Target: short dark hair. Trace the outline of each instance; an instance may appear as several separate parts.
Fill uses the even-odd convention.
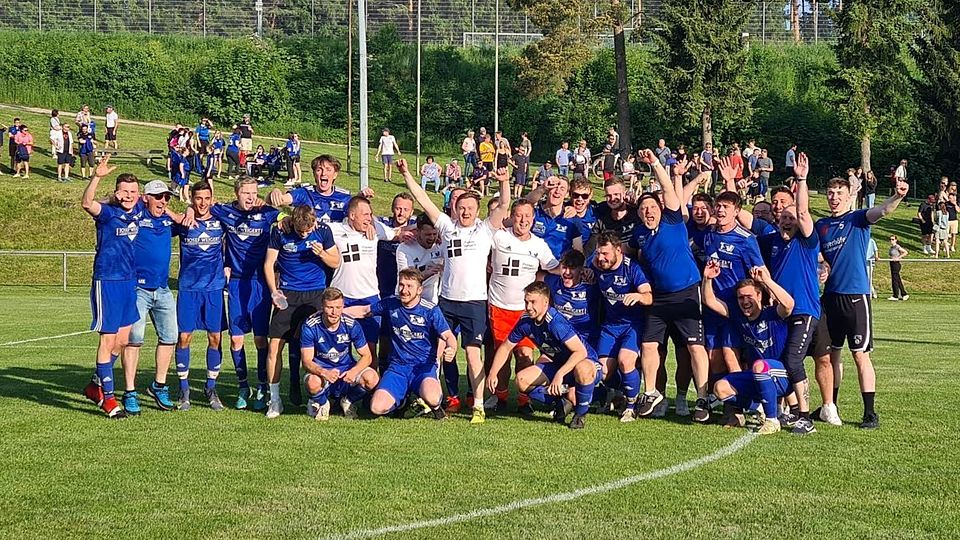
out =
[[[795,199],[795,196],[792,190],[787,186],[782,185],[775,188],[771,191],[771,200],[774,195],[780,193],[788,194],[791,199]]]
[[[372,208],[372,206],[368,198],[362,195],[354,195],[349,201],[347,207],[347,215],[357,210],[360,205],[365,203]]]
[[[331,155],[327,154],[321,154],[313,159],[311,162],[311,169],[316,170],[322,163],[327,162],[338,172],[341,170],[341,165],[339,160],[335,157]]]
[[[738,193],[731,191],[726,191],[719,194],[716,198],[715,203],[718,204],[723,203],[727,203],[732,204],[735,208],[740,209],[742,206],[742,201]]]
[[[692,196],[691,200],[691,204],[698,202],[704,202],[708,206],[712,206],[714,202],[712,197],[706,193],[697,193]]]
[[[122,173],[117,177],[115,186],[118,190],[121,183],[134,183],[139,184],[139,180],[134,174],[128,173]]]
[[[416,228],[419,230],[427,226],[431,227],[435,227],[434,223],[430,220],[426,214],[422,214],[417,217],[416,224]]]
[[[835,177],[830,179],[827,183],[827,189],[843,187],[849,190],[851,188],[849,180],[845,178]]]
[[[467,198],[475,200],[479,208],[481,200],[480,195],[476,192],[472,191],[466,191],[459,196],[454,204],[454,206],[458,203],[465,198]]]
[[[403,279],[412,280],[417,281],[421,286],[423,283],[423,276],[419,269],[415,267],[409,267],[399,271],[398,276],[398,282]]]
[[[570,249],[563,254],[559,262],[563,266],[570,268],[576,268],[583,267],[585,263],[585,257],[583,253],[575,249]]]
[[[213,192],[213,188],[209,182],[205,180],[200,180],[192,185],[190,189],[191,195],[195,195],[197,192],[207,190]]]
[[[341,290],[337,288],[333,287],[328,287],[321,292],[320,299],[322,303],[345,298]]]
[[[410,193],[406,192],[400,192],[395,195],[392,201],[391,206],[399,199],[410,201],[412,203],[414,202],[414,198]]]
[[[622,242],[621,238],[617,232],[612,230],[605,230],[597,235],[597,248],[606,245],[611,245],[615,247],[622,247]]]
[[[511,215],[518,208],[522,206],[529,206],[533,210],[535,205],[527,199],[522,198],[514,201],[511,206]]]
[[[291,217],[291,225],[295,232],[299,232],[306,229],[311,228],[317,223],[316,215],[311,205],[299,205],[294,208]]]

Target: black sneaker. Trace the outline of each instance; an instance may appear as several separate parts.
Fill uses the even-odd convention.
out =
[[[778,418],[782,428],[792,428],[796,425],[800,418],[798,415],[794,415],[793,413],[788,412],[780,415]]]
[[[640,398],[635,407],[635,411],[638,416],[649,416],[653,412],[655,407],[664,399],[662,394],[658,391],[656,391],[652,394],[644,393],[640,395]]]
[[[586,415],[574,415],[568,427],[573,430],[582,429],[585,427],[585,419]]]
[[[565,424],[565,420],[567,413],[565,405],[565,399],[560,398],[555,400],[553,414],[553,420],[558,423]]]
[[[442,406],[438,406],[438,407],[431,409],[433,419],[438,420],[444,420],[447,418],[447,414]]]
[[[526,403],[526,404],[518,407],[518,413],[528,416],[533,415],[535,411],[531,403]]]
[[[704,398],[697,398],[692,418],[694,422],[704,423],[708,421],[710,417],[710,411],[707,400]]]
[[[811,419],[807,417],[799,417],[793,427],[791,431],[792,434],[802,436],[816,433],[816,429]]]
[[[875,413],[871,413],[869,414],[865,414],[861,423],[859,426],[862,429],[875,429],[879,427],[879,416]]]
[[[819,420],[821,417],[822,407],[817,407],[816,409],[810,412],[810,418]]]

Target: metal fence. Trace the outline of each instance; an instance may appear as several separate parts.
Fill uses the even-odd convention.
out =
[[[348,3],[329,0],[1,0],[0,5],[0,29],[55,31],[133,32],[214,36],[251,36],[342,35],[348,23]],[[492,44],[496,28],[497,0],[422,0],[421,36],[425,43],[468,46]],[[751,12],[746,31],[753,40],[778,42],[795,40],[791,24],[791,3],[798,7],[797,20],[801,42],[814,42],[834,39],[835,29],[829,11],[842,6],[842,0],[800,1],[781,0],[743,3]],[[415,40],[417,28],[417,0],[389,0],[368,3],[368,25],[372,33],[391,25],[404,40]],[[542,36],[524,12],[511,9],[505,0],[499,0],[499,30],[506,43],[522,45]],[[641,28],[655,28],[664,0],[627,0],[632,16],[627,25],[628,36]],[[584,16],[594,16],[602,9],[603,1],[587,5]],[[610,39],[601,39],[601,43],[611,43]]]

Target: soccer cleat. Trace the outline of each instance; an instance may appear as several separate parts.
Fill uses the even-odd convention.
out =
[[[518,413],[526,416],[530,416],[536,413],[531,403],[527,403],[518,407]]]
[[[835,404],[826,404],[821,407],[819,418],[823,421],[834,426],[842,426],[842,422]]]
[[[154,381],[146,388],[146,393],[153,398],[158,408],[165,411],[172,410],[176,405],[170,400],[169,393],[169,387],[165,385],[160,386]]]
[[[653,412],[651,416],[655,418],[661,418],[665,417],[668,408],[668,404],[666,399],[664,399],[655,407]]]
[[[483,408],[486,410],[492,410],[497,409],[499,404],[499,400],[495,394],[490,395],[483,403]]]
[[[207,398],[212,410],[216,411],[220,411],[224,410],[224,406],[217,393],[215,388],[209,388],[204,391],[206,398]]]
[[[291,386],[290,391],[289,400],[292,406],[300,406],[303,402],[301,390],[299,383],[298,383]]]
[[[443,408],[438,406],[438,407],[431,409],[430,412],[434,420],[444,420],[448,417]]]
[[[252,392],[251,396],[253,399],[252,411],[260,412],[264,411],[267,407],[267,402],[265,393],[263,388],[258,388]]]
[[[189,411],[191,407],[190,399],[189,390],[181,393],[178,399],[177,406],[177,410],[182,411]]]
[[[811,419],[807,417],[800,417],[792,428],[791,433],[793,434],[802,436],[816,433],[816,429]]]
[[[694,412],[692,416],[693,421],[701,423],[704,423],[708,421],[710,417],[710,411],[707,400],[703,398],[698,398],[695,404]]]
[[[414,406],[415,416],[423,416],[429,414],[431,410],[429,406],[422,398],[418,397],[415,402]]]
[[[92,380],[83,390],[84,396],[98,406],[103,405],[104,399],[104,394],[101,386]]]
[[[100,406],[109,419],[123,419],[127,417],[126,413],[117,402],[115,398],[111,396],[111,397],[105,399]]]
[[[278,417],[282,414],[283,410],[283,406],[281,400],[277,399],[269,402],[265,416],[269,419],[273,419]]]
[[[325,404],[317,406],[317,412],[313,419],[319,421],[329,421],[330,417],[331,404],[329,400]],[[281,408],[282,411],[282,405]]]
[[[634,407],[628,406],[622,413],[619,420],[621,423],[625,423],[632,422],[636,419],[636,413]]]
[[[306,412],[308,416],[312,418],[316,418],[316,417],[319,412],[320,406],[317,401],[312,399],[308,399],[306,406]]]
[[[140,405],[136,391],[126,391],[122,397],[122,402],[123,408],[127,415],[132,416],[140,415]]]
[[[485,422],[485,411],[483,407],[474,407],[472,416],[470,422],[472,424],[480,424]]]
[[[664,398],[662,394],[658,391],[654,390],[653,394],[644,392],[641,396],[636,408],[636,413],[640,416],[648,416],[653,413],[655,408]],[[624,421],[622,417],[620,421]]]
[[[743,414],[746,427],[758,428],[764,424],[766,417],[761,410],[747,410]]]
[[[689,405],[685,398],[678,397],[675,402],[675,411],[677,415],[681,417],[685,417],[690,415]]]
[[[459,412],[461,407],[461,403],[460,399],[456,396],[448,396],[445,401],[444,407],[447,414],[454,414]]]
[[[879,427],[879,416],[875,413],[865,414],[859,427],[862,429],[875,429]]]
[[[251,393],[249,388],[240,388],[235,404],[235,409],[241,410],[246,409],[248,405],[247,398],[250,397]]]
[[[793,414],[789,412],[786,412],[781,414],[778,418],[781,424],[781,427],[786,428],[792,428],[796,425],[800,418],[798,415]]]
[[[579,429],[583,429],[585,426],[585,421],[586,415],[575,415],[572,419],[568,427],[573,430]]]
[[[359,416],[358,409],[359,411],[359,403],[350,401],[348,398],[344,397],[340,399],[340,404],[343,411],[344,417],[348,419],[357,419]]]
[[[777,433],[781,430],[781,426],[779,421],[771,418],[765,419],[763,425],[755,432],[761,435],[767,435]]]

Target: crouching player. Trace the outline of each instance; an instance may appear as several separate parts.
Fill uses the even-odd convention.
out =
[[[574,416],[569,425],[570,429],[582,429],[593,395],[593,391],[601,377],[601,368],[596,352],[582,340],[568,320],[550,305],[550,290],[544,282],[537,281],[524,288],[525,313],[519,320],[505,342],[497,349],[487,380],[488,389],[496,388],[498,372],[509,359],[518,342],[527,337],[539,348],[541,355],[538,363],[517,373],[517,383],[519,391],[528,393],[532,399],[547,403],[554,401],[556,409],[555,419],[559,422],[564,422],[566,414],[565,400],[575,403]]]
[[[301,328],[301,362],[305,372],[304,383],[309,395],[307,414],[319,421],[329,420],[330,399],[338,399],[345,418],[356,419],[359,404],[363,397],[377,385],[379,378],[375,370],[371,368],[372,354],[360,325],[352,318],[343,316],[344,296],[340,290],[332,287],[324,290],[320,296],[320,311],[307,319]],[[360,360],[356,362],[351,351],[352,346],[360,356]]]
[[[758,431],[759,434],[772,434],[780,431],[781,424],[777,417],[779,400],[792,394],[793,390],[786,373],[786,368],[779,360],[761,359],[753,362],[749,372],[737,372],[728,374],[715,383],[714,394],[726,405],[730,405],[745,410],[750,409],[754,403],[761,403],[764,416],[764,421]]]
[[[346,308],[346,314],[358,317],[380,316],[390,331],[391,346],[386,369],[371,400],[370,409],[374,415],[385,415],[402,405],[408,393],[412,391],[418,394],[428,406],[433,417],[439,421],[447,417],[441,405],[442,391],[438,375],[440,356],[446,361],[452,361],[458,348],[457,340],[446,322],[440,309],[432,303],[422,299],[423,275],[415,268],[405,268],[398,273],[397,295],[378,301],[371,305]],[[442,348],[438,346],[439,339],[444,341]]]

